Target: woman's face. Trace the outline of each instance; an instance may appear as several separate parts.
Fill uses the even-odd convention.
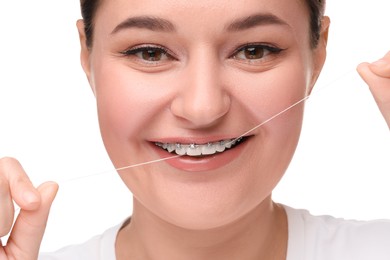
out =
[[[82,53],[83,65],[96,97],[102,136],[109,155],[117,168],[172,156],[177,152],[186,155],[166,161],[121,171],[120,176],[133,193],[137,204],[162,219],[178,226],[194,229],[212,228],[233,222],[259,205],[269,202],[271,192],[284,173],[292,157],[299,137],[304,105],[299,105],[264,125],[245,135],[242,141],[229,148],[228,141],[236,138],[306,96],[310,90],[323,63],[325,54],[323,44],[314,51],[310,48],[308,11],[303,1],[279,0],[243,0],[239,1],[211,0],[186,1],[178,0],[144,0],[140,1],[116,0],[104,0],[96,15],[93,46],[91,52],[84,47]]]

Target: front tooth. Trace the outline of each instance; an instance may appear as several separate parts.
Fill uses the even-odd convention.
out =
[[[179,155],[184,155],[186,154],[187,146],[185,145],[177,144],[176,147],[175,152]]]
[[[201,148],[202,155],[211,155],[216,153],[216,146],[210,143],[206,144],[208,145],[203,145]]]
[[[202,145],[198,145],[194,144],[186,145],[178,143],[174,144],[164,143],[156,143],[156,145],[161,147],[171,153],[174,152],[179,155],[197,156],[204,155],[210,155],[214,154],[218,152],[223,152],[227,149],[229,149],[237,143],[241,141],[242,138],[238,139],[234,139],[221,141],[220,142],[210,143]]]
[[[202,155],[202,150],[200,146],[193,144],[191,144],[187,149],[187,155],[190,156],[198,156]]]
[[[219,152],[223,152],[225,150],[225,146],[224,143],[226,142],[222,141],[217,143],[216,144],[216,151]]]

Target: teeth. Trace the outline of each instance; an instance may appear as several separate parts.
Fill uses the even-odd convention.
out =
[[[218,142],[216,145],[216,151],[219,152],[223,152],[225,149],[224,141],[220,141],[222,142]]]
[[[175,152],[176,146],[175,144],[166,144],[167,148],[163,148],[169,151],[168,152],[172,153],[174,150]]]
[[[191,144],[187,150],[187,155],[190,156],[198,156],[202,155],[202,150],[201,146],[193,144]]]
[[[225,143],[225,147],[228,149],[230,149],[232,147],[233,143],[232,141],[228,141],[230,142]],[[234,142],[234,143],[235,143],[236,142]]]
[[[201,149],[202,151],[202,155],[211,155],[216,153],[216,147],[210,143],[206,144],[208,145],[202,145]]]
[[[175,153],[178,155],[199,156],[204,155],[211,155],[224,152],[224,151],[233,147],[242,141],[242,137],[237,139],[233,139],[225,140],[217,142],[205,144],[186,144],[174,143],[176,144],[170,143],[154,143],[159,147],[166,150],[170,153]]]
[[[185,155],[186,153],[187,148],[184,146],[186,145],[176,144],[176,147],[175,152],[179,155]]]

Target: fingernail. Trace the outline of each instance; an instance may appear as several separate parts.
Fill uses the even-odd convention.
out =
[[[26,203],[31,204],[37,203],[39,200],[39,199],[35,193],[31,191],[24,191],[23,195],[23,199],[24,199]]]

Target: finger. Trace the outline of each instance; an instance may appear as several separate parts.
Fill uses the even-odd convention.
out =
[[[31,182],[21,165],[16,159],[7,157],[0,159],[0,176],[4,176],[8,181],[12,199],[23,209],[33,210],[39,207],[40,203],[40,196],[38,192]]]
[[[357,69],[360,75],[365,82],[369,85],[370,89],[374,96],[377,101],[378,102],[382,104],[390,103],[390,78],[386,78],[378,76],[377,74],[372,71],[371,67],[373,66],[368,63],[363,63],[359,65]]]
[[[0,175],[0,237],[2,237],[8,234],[11,229],[13,223],[14,217],[14,210],[13,203],[10,192],[8,180],[7,180]]]
[[[369,63],[367,62],[365,62],[358,65],[357,70],[362,79],[366,82],[366,84],[370,85],[370,74],[372,74],[371,70],[370,72]]]
[[[381,77],[386,78],[390,78],[390,52],[388,52],[383,58],[371,64],[370,63],[370,68],[373,73]]]
[[[373,72],[369,63],[363,63],[358,66],[357,70],[363,79],[369,86],[371,93],[372,93],[377,104],[390,129],[390,78],[381,77],[377,74]]]
[[[5,249],[7,251],[7,255],[11,255],[16,259],[24,259],[28,260],[33,259],[37,259],[40,246],[45,230],[50,208],[58,190],[58,184],[51,182],[47,182],[38,187],[41,198],[41,204],[37,210],[29,210],[21,209],[19,216],[18,216]]]

